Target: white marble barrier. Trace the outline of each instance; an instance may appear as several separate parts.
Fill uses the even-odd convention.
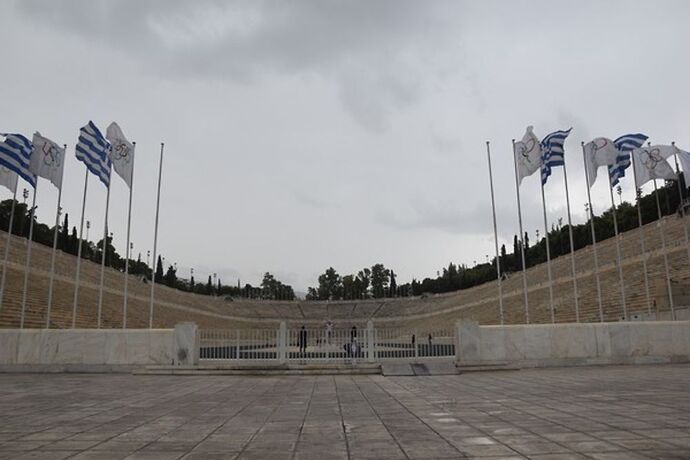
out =
[[[173,364],[173,330],[121,329],[8,329],[0,329],[0,365],[68,365],[91,366],[129,366],[159,364]]]
[[[690,321],[645,321],[601,323],[519,325],[501,326],[478,326],[476,322],[458,321],[457,326],[457,339],[456,358],[459,364],[479,364],[508,363],[529,367],[660,362],[690,362]]]
[[[200,353],[199,351],[200,345],[200,339],[197,324],[190,322],[177,323],[174,330],[173,348],[174,352],[174,365],[198,365]]]

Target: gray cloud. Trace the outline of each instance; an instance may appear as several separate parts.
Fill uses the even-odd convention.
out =
[[[371,2],[314,1],[283,3],[263,1],[226,2],[210,0],[190,2],[181,1],[91,0],[44,2],[40,0],[30,0],[16,3],[26,17],[45,26],[55,27],[135,57],[139,63],[166,78],[199,77],[221,80],[228,78],[243,82],[254,81],[271,73],[286,74],[314,73],[335,82],[343,107],[368,130],[379,131],[386,129],[388,116],[416,102],[421,91],[419,62],[423,61],[427,67],[436,65],[429,56],[445,26],[437,4],[429,5],[410,0],[403,1],[383,0]]]
[[[159,247],[168,260],[194,269],[200,280],[215,271],[226,281],[259,282],[263,271],[284,274],[300,289],[314,283],[317,273],[331,265],[346,273],[380,261],[394,268],[402,280],[431,275],[450,260],[466,263],[483,258],[493,248],[485,141],[491,140],[500,239],[510,245],[517,223],[510,138],[519,138],[530,123],[541,137],[554,129],[574,128],[565,146],[574,223],[582,222],[586,197],[579,141],[643,130],[656,142],[676,141],[688,149],[690,117],[683,102],[690,98],[687,55],[689,2],[668,0],[655,2],[535,0],[528,2],[376,1],[274,1],[8,0],[0,18],[3,59],[14,69],[0,74],[3,94],[0,128],[30,134],[35,131],[73,145],[78,128],[91,118],[101,127],[115,119],[138,144],[133,237],[136,252],[151,249],[158,146],[164,140],[166,147]],[[64,205],[73,226],[79,217],[83,168],[71,154],[66,165]],[[521,188],[525,231],[543,228],[537,176],[525,179]],[[562,172],[557,170],[546,187],[549,221],[565,216]],[[125,216],[121,181],[115,181],[110,214],[116,245],[122,252]],[[105,192],[102,187],[90,186],[86,217],[99,233]],[[40,220],[52,222],[55,196],[47,186],[38,195]],[[595,212],[605,210],[609,199],[606,188],[598,182],[592,190]],[[623,199],[633,198],[633,186],[624,180]]]

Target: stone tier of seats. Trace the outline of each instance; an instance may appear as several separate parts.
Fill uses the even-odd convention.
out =
[[[404,327],[412,325],[429,328],[442,328],[460,318],[472,318],[483,324],[497,324],[500,320],[497,282],[490,282],[473,288],[446,294],[409,298],[377,299],[325,302],[232,300],[183,292],[157,285],[155,289],[154,327],[170,327],[181,321],[195,321],[202,327],[226,328],[233,327],[272,327],[279,322],[318,324],[330,318],[340,326],[363,323],[371,319],[378,323]],[[690,290],[682,291],[690,276],[690,254],[685,235],[685,226],[690,220],[669,216],[660,223],[655,222],[620,236],[627,314],[668,311],[670,307],[665,282],[664,253],[667,258],[674,287],[676,308],[686,306],[690,301]],[[48,287],[52,252],[50,248],[34,243],[31,264],[24,327],[42,327],[46,325]],[[616,321],[624,316],[619,279],[615,238],[596,243],[604,321]],[[7,286],[0,314],[0,327],[16,327],[20,325],[22,293],[27,240],[13,236],[7,270]],[[71,327],[77,258],[57,251],[54,296],[50,327]],[[576,252],[575,258],[579,305],[579,320],[584,321],[600,321],[593,248],[591,245]],[[554,314],[556,322],[574,322],[576,317],[570,254],[552,260]],[[77,327],[96,327],[100,265],[82,260],[76,321]],[[533,323],[551,323],[551,314],[546,263],[527,269],[529,320]],[[116,270],[105,268],[102,328],[122,328],[124,274]],[[509,324],[526,323],[522,272],[514,272],[502,282],[504,321]],[[127,326],[134,328],[149,327],[150,285],[130,275]],[[646,260],[650,290],[650,303],[646,295],[643,264]],[[7,233],[0,232],[0,254],[4,254]],[[646,259],[642,255],[640,237],[643,233],[647,254]],[[660,224],[665,230],[666,250],[662,249]]]

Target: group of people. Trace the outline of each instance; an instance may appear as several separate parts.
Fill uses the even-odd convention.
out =
[[[350,341],[343,344],[343,348],[348,358],[356,358],[361,349],[357,340],[357,336],[358,332],[357,327],[353,325],[350,330]],[[303,324],[298,334],[298,346],[300,355],[304,355],[306,353],[309,341],[308,332]],[[327,319],[325,327],[326,335],[325,340],[326,344],[330,346],[333,342],[334,323]],[[317,344],[321,344],[321,338],[317,338]]]

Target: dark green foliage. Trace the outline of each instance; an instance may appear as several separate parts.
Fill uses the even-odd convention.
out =
[[[162,261],[160,255],[158,255],[155,274],[155,282],[160,284],[163,282],[164,272]]]
[[[396,277],[393,270],[391,268],[390,273],[390,282],[389,293],[389,297],[396,297],[397,295],[397,288]]]

